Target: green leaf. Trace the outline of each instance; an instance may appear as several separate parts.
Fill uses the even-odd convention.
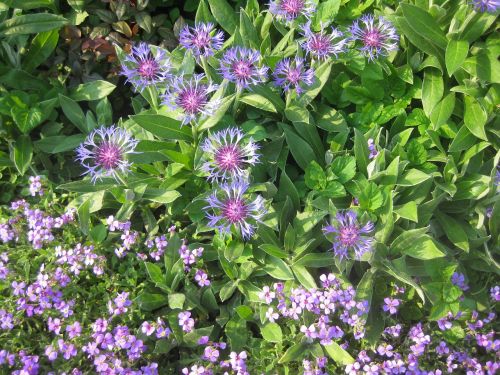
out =
[[[429,175],[431,174],[425,173],[417,169],[410,169],[403,175],[398,178],[397,185],[404,186],[414,186],[419,184],[427,180],[433,176]]]
[[[76,101],[92,101],[101,99],[107,97],[116,87],[115,85],[109,82],[101,80],[98,80],[82,84],[81,84],[72,89],[69,96]]]
[[[413,31],[429,42],[441,49],[445,49],[447,45],[447,40],[443,32],[436,21],[431,14],[419,7],[405,3],[400,3],[400,7],[402,8],[404,17]]]
[[[299,342],[299,343],[293,345],[288,348],[284,354],[279,360],[278,363],[282,364],[283,363],[294,361],[294,362],[300,360],[307,352],[306,353],[307,344],[303,342]]]
[[[44,7],[49,8],[53,8],[54,6],[54,0],[3,0],[2,3],[11,8],[15,8],[24,10],[28,10],[38,8]]]
[[[321,64],[315,71],[314,81],[312,85],[303,93],[299,100],[299,103],[304,106],[310,103],[320,92],[323,87],[326,83],[330,75],[332,64],[332,60],[327,60]]]
[[[449,76],[451,77],[463,64],[467,56],[469,48],[469,43],[465,40],[449,40],[446,50],[445,57],[446,68]]]
[[[341,2],[341,0],[328,0],[320,3],[319,4],[316,11],[314,15],[313,24],[313,28],[318,31],[321,27],[321,25],[328,26],[332,21],[338,13]]]
[[[373,211],[381,207],[383,202],[383,196],[380,188],[376,184],[372,182],[364,183],[360,186],[359,196],[357,197],[359,201],[360,207],[367,210]]]
[[[427,160],[427,152],[424,146],[415,139],[413,139],[408,143],[407,148],[407,157],[410,162],[414,165],[419,165],[424,164]]]
[[[277,246],[270,244],[263,244],[259,246],[259,248],[268,254],[275,257],[284,259],[288,258],[288,254]]]
[[[40,33],[34,37],[28,50],[26,54],[23,59],[24,64],[23,65],[24,70],[28,71],[28,72],[34,69],[47,60],[54,50],[57,44],[59,38],[59,34],[58,30],[53,30]]]
[[[273,256],[268,256],[266,259],[265,265],[263,266],[263,270],[270,275],[275,278],[279,280],[294,280],[293,274],[290,268],[283,260]]]
[[[485,131],[485,126],[487,119],[487,115],[480,103],[474,98],[465,94],[464,101],[465,110],[464,117],[464,122],[469,131],[476,137],[488,141]]]
[[[109,190],[117,185],[113,183],[101,183],[97,182],[96,184],[92,184],[84,181],[75,181],[60,185],[56,188],[59,189],[79,193],[83,193],[96,192],[100,191]]]
[[[418,213],[417,204],[413,201],[412,201],[400,206],[394,207],[394,211],[400,216],[404,218],[412,221],[416,223],[418,223]]]
[[[323,345],[323,347],[329,356],[339,365],[345,366],[354,362],[354,358],[345,350],[341,347],[335,342],[330,343],[332,344],[327,345]]]
[[[390,247],[391,253],[400,254],[414,242],[419,242],[422,237],[424,236],[428,229],[427,227],[423,228],[416,229],[408,230],[399,235],[392,243]]]
[[[233,8],[226,0],[207,0],[210,6],[211,12],[216,20],[221,26],[227,32],[232,35],[238,26],[238,21]]]
[[[305,171],[312,160],[317,160],[314,152],[310,145],[303,139],[288,125],[281,123],[280,124],[284,131],[287,143],[294,158],[299,166]]]
[[[298,265],[306,267],[320,268],[329,266],[335,264],[335,260],[331,252],[325,253],[310,253],[303,256],[294,263],[294,265]]]
[[[168,303],[170,308],[173,309],[183,309],[186,298],[185,294],[181,293],[172,293],[168,295]]]
[[[452,217],[441,212],[437,210],[435,213],[439,223],[440,224],[449,240],[456,246],[461,249],[467,252],[469,251],[469,246],[468,237],[460,222]]]
[[[192,141],[192,135],[188,126],[181,126],[181,122],[166,116],[155,114],[139,114],[130,116],[134,122],[154,135],[163,139],[168,139],[188,141]]]
[[[298,264],[293,264],[292,267],[293,272],[296,278],[300,283],[304,287],[309,290],[318,288],[317,287],[317,285],[313,277],[308,271],[306,268]]]
[[[165,281],[161,269],[158,265],[148,262],[144,262],[149,278],[155,283],[164,283]]]
[[[199,131],[205,130],[210,128],[218,124],[218,123],[223,117],[230,106],[236,95],[232,94],[223,98],[218,108],[215,113],[211,116],[204,119],[199,122]]]
[[[200,0],[198,8],[196,13],[195,20],[196,23],[204,22],[205,23],[212,22],[212,24],[215,20],[211,14],[208,6],[206,0]]]
[[[167,296],[162,294],[157,294],[142,292],[135,300],[141,310],[148,311],[152,311],[167,305],[168,301]]]
[[[253,48],[258,48],[260,44],[259,35],[256,29],[251,20],[247,14],[244,10],[240,10],[240,33],[242,37],[245,44]]]
[[[32,145],[30,137],[26,135],[21,135],[23,136],[18,137],[14,144],[12,149],[11,158],[16,168],[21,175],[24,175],[27,170],[30,166],[33,153]]]
[[[78,129],[84,133],[86,133],[90,130],[87,128],[85,116],[82,110],[78,104],[74,100],[63,95],[59,93],[59,102],[63,111],[65,115],[74,125],[78,127]]]
[[[424,111],[427,116],[430,116],[434,108],[441,99],[443,95],[444,90],[444,86],[443,82],[442,75],[437,69],[431,68],[424,71],[424,77],[422,89],[422,103]]]
[[[437,104],[431,112],[430,119],[434,126],[434,129],[438,130],[437,129],[446,123],[452,114],[455,107],[455,93],[450,93]]]
[[[311,189],[318,190],[324,190],[327,184],[327,180],[326,175],[323,169],[317,162],[313,160],[307,167],[305,171],[305,185]]]
[[[338,180],[343,184],[353,179],[356,173],[356,159],[351,156],[339,156],[341,157],[336,157],[333,161],[331,165],[331,169],[333,173],[337,176]]]
[[[43,121],[43,112],[39,106],[35,105],[28,108],[14,107],[11,110],[12,117],[14,121],[23,134],[27,134],[28,133]]]
[[[437,258],[444,257],[445,255],[436,245],[434,241],[430,236],[426,235],[422,235],[419,240],[410,244],[407,248],[403,249],[401,253],[412,257],[417,259],[426,260]]]
[[[261,328],[261,332],[262,336],[265,340],[269,342],[278,343],[282,342],[282,338],[283,338],[281,327],[276,323],[269,323],[262,327]]]
[[[294,122],[301,122],[309,124],[309,111],[305,108],[300,106],[294,105],[289,105],[285,110],[285,115],[288,120]]]
[[[147,199],[156,202],[160,203],[167,204],[172,202],[181,196],[179,192],[175,190],[169,190],[165,191],[164,189],[160,189],[148,188],[144,193],[142,197],[143,199]]]
[[[367,166],[369,162],[369,151],[367,141],[364,136],[362,132],[357,129],[354,129],[355,136],[354,139],[354,152],[357,164],[360,171],[366,175],[367,173]]]
[[[276,113],[277,111],[275,107],[271,101],[260,95],[256,94],[248,94],[243,96],[239,98],[239,100],[244,103],[248,104],[256,108],[266,111]]]
[[[37,33],[58,29],[65,25],[68,21],[63,17],[58,15],[47,13],[39,13],[37,14],[17,15],[12,18],[8,19],[0,24],[0,37]]]
[[[245,305],[240,305],[235,308],[236,313],[243,319],[246,320],[252,320],[253,316],[253,310],[249,307]]]

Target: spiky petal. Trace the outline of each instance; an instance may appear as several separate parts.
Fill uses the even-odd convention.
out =
[[[309,18],[312,16],[315,10],[316,6],[314,2],[310,0],[274,0],[270,2],[269,11],[276,16],[277,19],[289,23],[302,16]]]
[[[304,91],[304,87],[311,86],[314,81],[314,70],[309,68],[308,70],[305,66],[305,60],[297,57],[294,59],[286,58],[278,62],[273,73],[274,81],[275,85],[281,87],[286,92],[294,89],[299,96]]]
[[[320,60],[324,60],[332,56],[336,57],[341,53],[346,51],[348,40],[342,32],[332,27],[329,34],[322,25],[320,32],[313,32],[310,27],[310,21],[304,27],[303,32],[304,40],[301,44],[305,51],[313,57],[311,58],[316,58]]]
[[[189,26],[187,25],[183,27],[179,35],[179,43],[184,48],[191,51],[196,58],[201,56],[206,57],[213,55],[216,51],[221,49],[224,42],[224,36],[223,32],[214,28],[214,24],[209,22],[210,23],[196,23],[194,27]]]
[[[266,211],[264,205],[264,200],[259,194],[255,199],[251,200],[247,193],[249,185],[245,180],[235,180],[230,183],[225,183],[221,185],[219,190],[216,191],[206,199],[208,205],[204,209],[212,209],[213,213],[207,213],[206,215],[209,220],[208,226],[217,229],[223,233],[228,233],[232,227],[239,229],[243,239],[248,239],[253,235],[257,223],[260,222]]]
[[[259,52],[255,50],[242,47],[234,47],[227,50],[221,61],[220,68],[221,73],[225,79],[235,83],[239,88],[247,88],[253,85],[256,85],[265,81],[267,76],[268,67],[261,64],[261,56]]]
[[[473,0],[472,3],[475,9],[480,12],[496,13],[500,8],[500,0]]]
[[[371,60],[374,60],[380,56],[386,56],[392,51],[397,50],[399,38],[393,25],[382,16],[376,18],[372,15],[363,15],[360,19],[356,20],[350,28],[350,32],[352,36],[352,40],[361,44],[359,50]]]
[[[130,170],[131,162],[127,160],[127,155],[137,153],[134,151],[138,142],[124,129],[119,128],[115,126],[108,127],[110,128],[102,127],[94,130],[88,135],[86,139],[76,150],[77,156],[76,160],[86,169],[83,175],[89,174],[93,183],[104,177],[112,177],[118,180],[119,174],[126,175]]]
[[[126,56],[121,67],[121,74],[125,76],[128,82],[132,83],[136,91],[143,91],[146,87],[155,86],[164,82],[170,78],[171,63],[165,52],[161,49],[153,47],[143,42],[133,47],[131,53]]]
[[[374,228],[374,224],[371,222],[367,222],[363,227],[358,223],[356,213],[353,211],[348,210],[348,211],[336,213],[336,222],[323,228],[323,232],[326,234],[334,234],[333,252],[340,259],[349,258],[349,250],[353,250],[356,259],[360,259],[364,253],[371,251],[374,241],[374,240],[371,236],[367,236]]]
[[[210,94],[217,90],[218,86],[206,80],[204,74],[197,74],[188,79],[182,75],[177,77],[172,80],[165,93],[162,97],[163,103],[174,110],[178,110],[182,111],[180,119],[184,126],[192,121],[196,122],[205,117],[211,116],[220,105],[220,100],[210,100]]]
[[[259,160],[259,156],[256,151],[260,148],[251,138],[244,140],[244,134],[238,128],[228,128],[210,135],[202,143],[201,148],[204,152],[204,163],[201,169],[208,174],[208,179],[212,181],[222,181],[230,179],[244,178],[248,177],[246,167],[255,165]]]

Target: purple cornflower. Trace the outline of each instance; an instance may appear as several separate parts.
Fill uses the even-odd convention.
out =
[[[301,44],[305,51],[313,57],[320,60],[324,60],[332,56],[336,57],[341,53],[346,51],[347,40],[342,32],[332,27],[330,33],[327,33],[322,25],[320,32],[313,32],[310,27],[310,21],[305,25],[302,33],[305,39]]]
[[[495,13],[500,9],[500,0],[472,0],[472,3],[476,11],[482,12]]]
[[[181,326],[184,332],[190,332],[193,330],[195,322],[193,321],[195,320],[191,318],[191,312],[187,311],[183,312],[180,312],[178,315],[179,322],[179,326]]]
[[[358,222],[356,213],[350,210],[343,213],[339,212],[336,216],[337,225],[329,225],[323,228],[323,232],[327,234],[331,233],[335,234],[333,249],[335,255],[341,259],[348,257],[348,250],[353,248],[356,259],[360,259],[364,253],[371,251],[374,242],[373,238],[364,235],[369,233],[374,229],[374,224],[369,221],[361,228]]]
[[[375,146],[374,141],[374,140],[370,138],[367,142],[368,148],[370,152],[369,157],[369,159],[374,159],[378,154],[378,152]]]
[[[200,287],[208,286],[211,283],[208,277],[207,273],[202,270],[197,270],[197,271],[194,278]]]
[[[248,239],[253,235],[256,225],[250,221],[259,222],[265,213],[264,200],[259,194],[252,202],[247,198],[245,194],[250,184],[243,180],[237,180],[230,183],[225,183],[220,186],[220,190],[216,191],[206,199],[209,205],[204,208],[211,208],[214,212],[213,214],[209,213],[206,214],[209,221],[208,226],[219,230],[223,233],[228,233],[232,226],[239,228],[243,238]],[[220,198],[220,194],[221,192],[224,198]]]
[[[387,312],[387,311],[392,315],[396,314],[398,310],[398,308],[400,304],[400,300],[395,298],[386,297],[385,299],[384,297],[384,303],[383,310]]]
[[[461,273],[455,272],[454,272],[451,278],[451,280],[452,284],[458,287],[463,291],[467,291],[469,288],[465,281],[465,275]]]
[[[363,15],[360,19],[356,20],[350,28],[353,42],[360,41],[362,46],[359,50],[371,60],[375,60],[378,56],[387,56],[392,51],[397,49],[399,38],[393,25],[380,15],[377,20],[373,15]]]
[[[41,177],[39,176],[30,176],[29,179],[29,184],[30,182],[29,188],[31,196],[36,196],[37,194],[41,196],[45,193],[42,187],[41,181]]]
[[[155,86],[165,81],[171,77],[170,71],[171,67],[170,61],[166,54],[166,52],[159,48],[151,46],[142,42],[132,48],[131,54],[127,55],[124,60],[122,66],[121,74],[127,77],[126,81],[132,83],[137,91],[143,91],[146,87]]]
[[[256,85],[265,81],[267,77],[268,66],[261,65],[261,56],[258,51],[238,46],[239,47],[232,47],[226,51],[220,63],[220,71],[224,78],[236,84],[240,88],[248,88],[249,86]]]
[[[214,24],[210,23],[196,23],[194,27],[192,27],[185,25],[180,32],[179,37],[179,43],[184,48],[191,51],[196,58],[202,56],[207,57],[213,55],[214,52],[221,49],[224,41],[224,36],[223,32],[214,28]]]
[[[208,174],[208,179],[212,181],[220,181],[238,178],[244,178],[248,176],[245,167],[255,165],[259,160],[259,156],[256,152],[259,148],[252,138],[244,139],[245,134],[237,128],[228,128],[208,136],[203,142],[201,148],[205,154],[205,161],[201,169]]]
[[[179,110],[182,112],[179,119],[185,125],[193,121],[196,121],[203,117],[210,117],[220,105],[220,100],[215,100],[209,101],[209,94],[217,90],[218,86],[210,82],[204,83],[205,78],[205,74],[195,74],[189,79],[185,79],[183,75],[176,77],[172,80],[165,93],[162,97],[163,103],[173,110]]]
[[[127,159],[127,154],[133,154],[138,142],[125,130],[112,125],[110,128],[102,127],[94,130],[88,135],[86,139],[76,150],[77,155],[77,159],[86,170],[83,174],[89,174],[93,183],[104,177],[114,177],[117,181],[120,173],[125,174],[129,172],[131,164]]]
[[[286,58],[277,63],[273,73],[274,81],[275,85],[283,88],[285,92],[295,89],[296,94],[299,95],[303,92],[304,88],[312,85],[314,81],[314,70],[305,68],[305,59],[297,57],[293,60]]]
[[[272,0],[269,5],[269,11],[276,16],[277,19],[282,21],[291,22],[293,21],[302,15],[306,17],[306,18],[310,18],[314,12],[316,7],[314,2],[310,0]]]

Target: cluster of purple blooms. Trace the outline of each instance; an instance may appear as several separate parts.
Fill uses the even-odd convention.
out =
[[[35,196],[38,195],[42,196],[44,193],[40,176],[30,176],[29,179],[29,189],[31,196]]]
[[[185,239],[178,251],[184,265],[184,269],[186,273],[190,273],[193,265],[199,263],[199,259],[201,259],[204,249],[201,247],[190,250]],[[195,269],[194,278],[197,284],[201,287],[209,286],[211,283],[207,273],[202,269]]]

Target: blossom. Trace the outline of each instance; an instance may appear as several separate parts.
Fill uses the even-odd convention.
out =
[[[224,78],[236,84],[240,88],[247,88],[253,85],[256,85],[265,81],[267,76],[268,67],[261,64],[261,56],[258,51],[238,46],[239,47],[232,47],[226,51],[220,63],[220,71]]]
[[[271,307],[269,307],[265,315],[268,320],[272,323],[279,318],[279,314],[273,311],[275,310]]]
[[[179,322],[179,326],[181,326],[184,332],[190,332],[193,330],[195,322],[193,321],[195,320],[191,318],[191,312],[187,311],[183,312],[180,312],[178,315]]]
[[[39,176],[30,176],[29,179],[30,184],[29,187],[30,192],[31,196],[36,196],[37,194],[41,196],[45,193],[42,187],[41,181],[41,177]]]
[[[361,43],[360,51],[367,56],[370,60],[374,60],[380,56],[387,56],[392,51],[397,49],[399,38],[393,25],[384,18],[380,16],[376,19],[373,15],[365,15],[355,21],[350,28],[351,38],[354,42],[360,41]]]
[[[275,292],[271,291],[269,287],[270,286],[264,286],[262,291],[258,293],[259,299],[263,300],[266,304],[270,304],[275,297]]]
[[[305,66],[305,60],[297,57],[294,59],[286,58],[278,62],[273,73],[274,81],[275,85],[283,88],[285,92],[295,89],[296,94],[299,95],[303,92],[305,86],[307,87],[312,85],[314,81],[314,70],[309,68],[308,70]]]
[[[492,287],[490,290],[490,294],[492,301],[497,302],[499,302],[500,300],[500,286],[497,285],[497,286]]]
[[[200,287],[208,286],[211,283],[208,277],[207,273],[202,270],[197,270],[197,271],[194,278]]]
[[[500,0],[472,0],[472,3],[476,11],[482,12],[495,13],[500,9]]]
[[[455,272],[454,272],[451,278],[451,280],[452,284],[458,287],[463,291],[467,291],[469,288],[465,281],[465,275],[461,273]]]
[[[337,57],[341,53],[346,51],[348,39],[344,38],[344,34],[337,29],[332,27],[329,33],[325,30],[322,24],[320,32],[313,32],[310,27],[310,21],[304,27],[302,33],[305,39],[301,43],[302,48],[313,57],[321,60],[325,60],[329,57],[333,56]]]
[[[179,42],[182,47],[192,52],[195,57],[205,56],[206,57],[213,55],[214,52],[221,49],[224,41],[224,35],[222,31],[214,29],[214,24],[209,22],[210,23],[196,23],[194,27],[186,25],[181,29],[179,36]]]
[[[256,227],[256,222],[260,222],[265,213],[264,200],[259,194],[254,200],[250,200],[247,196],[246,192],[249,186],[248,182],[241,180],[236,180],[230,183],[224,183],[211,195],[206,199],[208,204],[205,209],[211,208],[214,213],[207,213],[206,215],[209,220],[208,226],[219,230],[224,233],[228,233],[232,226],[239,229],[243,238],[248,240],[253,234]]]
[[[396,314],[398,310],[398,306],[399,306],[401,301],[399,299],[387,297],[385,298],[384,299],[384,303],[383,310],[387,312],[388,311],[391,315]]]
[[[341,259],[348,257],[348,250],[352,249],[355,254],[355,258],[359,260],[365,252],[371,251],[374,241],[372,237],[365,236],[373,230],[374,226],[372,222],[368,221],[365,225],[361,227],[357,220],[357,216],[355,212],[350,210],[344,213],[340,212],[336,214],[336,225],[329,225],[323,228],[324,233],[327,234],[333,233],[335,236],[333,247],[334,254]]]
[[[184,75],[180,75],[172,80],[165,93],[162,97],[163,103],[173,110],[178,110],[182,112],[179,119],[185,125],[193,121],[196,121],[202,118],[211,116],[220,105],[220,100],[209,100],[209,94],[217,90],[218,86],[210,82],[204,83],[205,79],[205,74],[195,74],[189,79],[185,79]]]
[[[93,183],[104,177],[111,177],[118,179],[119,174],[128,174],[131,164],[127,159],[127,154],[133,154],[138,142],[125,130],[112,125],[110,128],[102,127],[94,130],[89,134],[84,142],[76,149],[77,156],[76,160],[87,170],[82,175],[89,174]]]
[[[276,18],[282,21],[291,22],[301,16],[305,16],[306,18],[310,18],[314,12],[316,7],[314,2],[310,0],[272,0],[269,5],[269,11],[276,16]]]
[[[369,157],[369,159],[374,159],[378,154],[378,152],[375,146],[373,139],[369,138],[367,142],[368,148],[370,152]]]
[[[251,138],[244,139],[245,135],[237,128],[228,128],[210,135],[205,139],[201,145],[204,155],[204,162],[201,168],[204,172],[208,173],[208,179],[212,181],[217,181],[247,177],[247,172],[245,168],[248,166],[252,166],[259,162],[259,156],[256,151],[260,148]]]
[[[153,48],[146,43],[142,42],[133,47],[131,53],[126,56],[122,64],[121,74],[126,77],[126,81],[132,83],[137,91],[143,91],[146,87],[155,86],[168,80],[171,76],[170,71],[171,67],[171,63],[165,51],[156,47]]]

